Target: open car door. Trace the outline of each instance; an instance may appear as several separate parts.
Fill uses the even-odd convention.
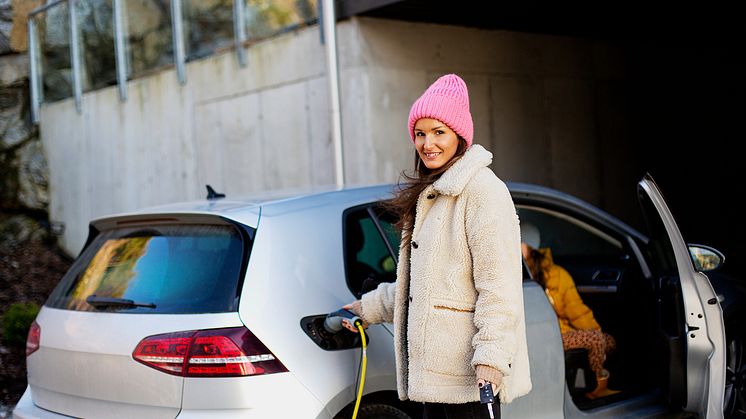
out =
[[[669,346],[673,351],[676,347],[680,353],[670,355],[674,361],[668,366],[680,366],[682,372],[669,374],[669,386],[680,394],[676,397],[683,405],[685,411],[698,413],[700,417],[717,418],[723,416],[725,377],[725,338],[723,318],[719,300],[705,274],[696,270],[688,248],[660,191],[650,175],[646,175],[638,184],[638,195],[650,232],[649,254],[658,289],[669,290],[659,301],[662,307],[662,316],[674,316],[668,323],[676,323],[667,330],[679,330],[674,333],[669,332],[668,340],[676,343]]]

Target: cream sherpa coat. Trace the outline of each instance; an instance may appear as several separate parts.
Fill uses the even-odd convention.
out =
[[[422,192],[418,199],[411,244],[400,246],[396,282],[383,284],[361,298],[361,317],[369,323],[393,322],[398,395],[403,400],[444,403],[463,403],[480,400],[474,367],[481,363],[503,372],[504,377],[498,389],[501,405],[530,392],[531,386],[523,304],[520,234],[517,214],[507,187],[488,167],[493,155],[476,143],[436,181]]]

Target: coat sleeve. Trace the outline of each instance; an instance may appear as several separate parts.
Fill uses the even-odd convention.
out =
[[[360,316],[362,320],[370,324],[393,322],[394,304],[395,306],[396,283],[391,283],[385,282],[380,284],[376,289],[364,294],[361,298]]]
[[[474,321],[477,331],[472,340],[474,351],[471,366],[485,365],[498,370],[505,376],[510,375],[511,364],[517,348],[518,316],[522,314],[522,278],[519,222],[515,207],[506,185],[490,171],[486,175],[479,174],[481,181],[477,182],[478,188],[471,189],[467,198],[465,216],[467,241],[471,253],[474,283],[478,295],[475,308]]]
[[[562,303],[564,307],[564,312],[571,326],[576,329],[580,330],[597,329],[602,329],[595,319],[592,311],[588,306],[584,304],[578,292],[571,275],[562,268],[560,271],[560,280],[565,291],[562,298]]]

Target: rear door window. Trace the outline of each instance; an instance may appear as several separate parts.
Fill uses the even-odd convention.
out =
[[[46,302],[49,307],[80,311],[112,311],[134,313],[199,313],[236,311],[242,278],[251,243],[248,235],[235,225],[159,225],[119,228],[100,232],[77,260]],[[137,305],[127,305],[130,300]]]
[[[367,206],[352,208],[344,213],[344,244],[346,276],[349,289],[359,298],[363,294],[374,289],[382,282],[394,282],[396,278],[396,259],[399,243],[399,238],[393,226],[394,221],[385,216],[378,214]]]

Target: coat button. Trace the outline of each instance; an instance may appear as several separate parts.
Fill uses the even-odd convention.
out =
[[[414,249],[417,249],[418,247],[418,246],[417,242],[413,241],[412,242],[411,244]]]
[[[435,194],[430,194],[426,197],[429,199],[433,199],[435,198]]]

